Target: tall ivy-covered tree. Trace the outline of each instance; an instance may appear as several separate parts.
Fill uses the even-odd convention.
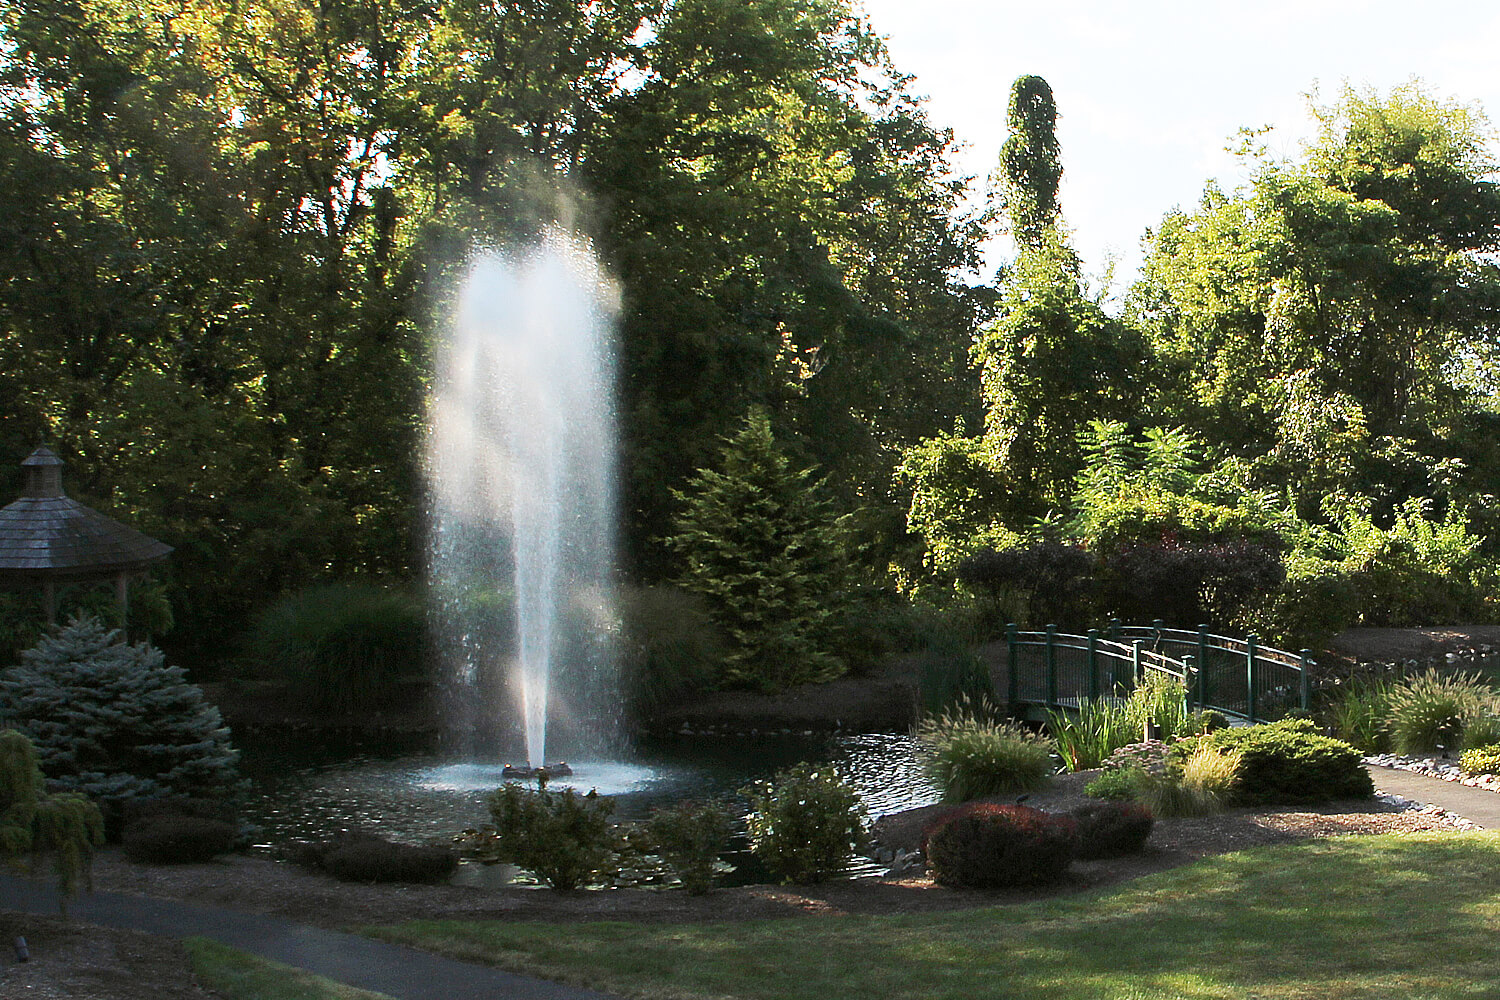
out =
[[[842,673],[846,666],[831,640],[850,585],[839,521],[810,478],[811,469],[796,470],[774,439],[768,413],[755,409],[738,432],[726,440],[716,469],[700,469],[676,498],[681,508],[666,544],[681,558],[680,586],[705,595],[710,615],[729,637],[724,676],[729,683],[770,692],[798,684],[830,680]]]
[[[1079,260],[1062,235],[1056,188],[1061,177],[1060,152],[1055,132],[1056,110],[1050,88],[1040,77],[1022,76],[1013,85],[1008,126],[1010,133],[1002,150],[1003,204],[1018,242],[1018,258],[1003,274],[996,319],[976,335],[972,358],[980,368],[986,409],[985,440],[993,461],[1011,485],[1010,517],[1017,520],[1061,509],[1071,490],[1072,477],[1082,463],[1076,433],[1091,420],[1124,415],[1133,396],[1141,355],[1137,337],[1085,293]]]
[[[1041,76],[1028,75],[1017,78],[1012,87],[1007,116],[1008,135],[1000,154],[1002,209],[1009,218],[1011,229],[1020,247],[1027,249],[1039,248],[1049,232],[1054,231],[1061,217],[1058,193],[1063,170],[1056,131],[1057,109],[1051,86]]]

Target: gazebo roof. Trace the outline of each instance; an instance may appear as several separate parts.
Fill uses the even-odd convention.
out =
[[[53,579],[98,577],[139,570],[169,554],[173,548],[66,497],[61,484],[62,460],[44,446],[23,461],[25,480],[21,498],[0,510],[0,576]]]

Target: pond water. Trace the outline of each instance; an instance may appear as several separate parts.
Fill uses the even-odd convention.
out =
[[[245,817],[258,828],[255,849],[275,854],[294,840],[324,838],[341,829],[363,829],[407,843],[444,842],[461,831],[490,821],[484,799],[500,785],[504,756],[488,762],[457,758],[414,740],[403,746],[386,739],[378,743],[330,742],[324,739],[260,733],[239,737],[243,769],[253,787]],[[593,788],[615,799],[617,819],[645,818],[653,807],[687,799],[731,799],[744,804],[738,789],[800,761],[827,762],[858,791],[872,818],[936,802],[940,795],[923,773],[917,743],[909,734],[849,734],[825,736],[684,737],[641,745],[627,759],[611,761],[573,760],[574,778],[554,781],[549,787]],[[514,873],[505,870],[479,875],[466,865],[458,881],[507,881]]]

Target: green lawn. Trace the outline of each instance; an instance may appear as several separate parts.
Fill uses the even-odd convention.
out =
[[[388,996],[347,986],[308,972],[251,955],[206,938],[187,938],[185,942],[195,972],[204,983],[230,1000],[392,1000]]]
[[[636,997],[827,999],[839,998],[1131,998],[1309,998],[1399,998],[1500,997],[1500,841],[1493,833],[1342,838],[1224,855],[1097,894],[1039,903],[919,916],[835,917],[663,926],[605,923],[566,926],[496,922],[423,921],[366,930],[373,935],[519,971]]]

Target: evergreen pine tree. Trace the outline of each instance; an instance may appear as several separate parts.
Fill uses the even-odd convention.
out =
[[[848,590],[840,524],[809,479],[812,469],[795,471],[775,442],[767,413],[755,409],[721,452],[720,470],[699,469],[685,490],[673,493],[682,507],[675,523],[675,534],[665,540],[686,560],[678,584],[705,596],[711,617],[728,635],[730,650],[725,659],[726,681],[770,692],[797,684],[830,680],[844,672],[846,664],[832,647],[835,623]]]
[[[81,792],[108,809],[132,798],[165,795],[220,799],[237,791],[237,755],[218,709],[206,701],[200,689],[187,682],[183,668],[165,665],[163,654],[146,643],[130,645],[94,618],[80,616],[21,654],[22,663],[0,672],[0,723],[20,730],[36,744],[43,772],[54,789]]]

